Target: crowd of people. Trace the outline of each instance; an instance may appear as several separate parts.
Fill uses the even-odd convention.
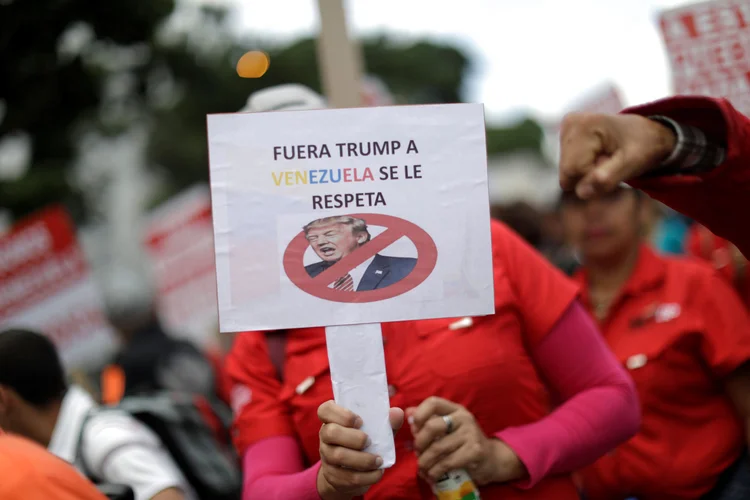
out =
[[[572,114],[561,125],[560,196],[554,220],[543,220],[525,207],[500,210],[491,225],[495,312],[489,316],[386,323],[382,326],[397,463],[384,470],[382,458],[369,453],[360,415],[334,404],[323,328],[237,333],[226,353],[205,353],[164,333],[154,307],[110,312],[110,321],[123,338],[121,351],[87,389],[69,381],[53,343],[43,333],[15,328],[0,333],[0,457],[6,471],[0,484],[0,499],[185,499],[436,499],[433,485],[452,470],[466,470],[482,499],[693,500],[750,498],[750,464],[747,453],[750,418],[750,291],[746,256],[750,255],[750,234],[743,216],[750,212],[750,121],[724,100],[678,97],[627,110],[619,115]],[[672,208],[680,233],[670,233],[670,248],[660,248],[653,237],[654,198]],[[275,110],[305,107],[298,99],[278,103],[266,93],[262,101]],[[342,219],[338,231],[360,231]]]

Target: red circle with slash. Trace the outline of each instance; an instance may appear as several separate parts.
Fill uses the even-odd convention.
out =
[[[412,222],[393,216],[381,214],[349,214],[348,216],[365,220],[368,225],[385,227],[386,230],[355,250],[315,277],[310,277],[304,265],[304,256],[309,244],[303,231],[296,235],[286,248],[283,258],[284,270],[291,281],[299,288],[309,294],[325,300],[346,303],[366,303],[380,301],[396,297],[413,289],[425,281],[434,269],[437,262],[437,247],[428,233]],[[417,261],[415,266],[407,276],[392,285],[379,289],[363,291],[349,291],[337,290],[328,286],[339,276],[343,276],[402,237],[408,238],[417,249]]]

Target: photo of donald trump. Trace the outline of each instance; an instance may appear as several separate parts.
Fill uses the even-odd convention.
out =
[[[370,241],[371,237],[365,220],[348,216],[334,216],[315,220],[304,226],[303,231],[308,242],[321,261],[304,267],[310,277],[315,277],[361,246]],[[409,275],[416,265],[417,259],[413,258],[387,256],[379,254],[375,254],[361,264],[337,279],[332,285],[334,289],[345,291],[368,291],[384,288],[396,283]]]

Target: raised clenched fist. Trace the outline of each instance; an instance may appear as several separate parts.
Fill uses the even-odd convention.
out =
[[[626,114],[614,115],[573,113],[566,116],[562,123],[560,135],[560,184],[564,191],[575,191],[582,200],[612,190],[622,182],[626,182],[643,174],[659,166],[674,150],[676,143],[676,137],[673,131],[660,123],[641,116]]]

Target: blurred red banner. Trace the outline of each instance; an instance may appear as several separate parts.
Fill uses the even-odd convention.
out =
[[[676,94],[696,94],[728,98],[743,114],[750,114],[750,3],[746,0],[715,0],[690,5],[662,12],[659,17],[660,30],[667,50],[672,74],[673,89]]]

